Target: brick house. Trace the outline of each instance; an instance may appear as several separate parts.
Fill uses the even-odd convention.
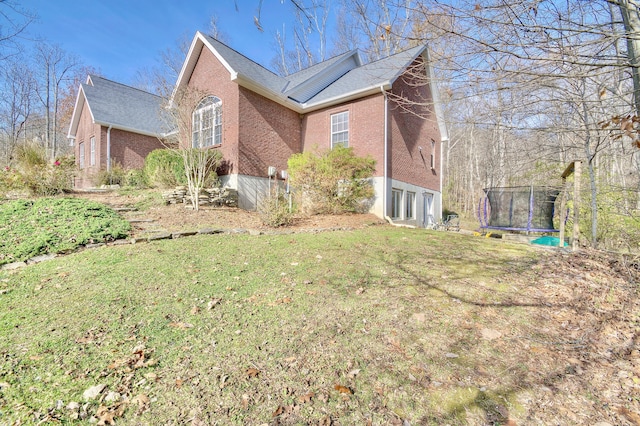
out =
[[[194,37],[176,84],[174,95],[183,89],[203,94],[192,108],[192,145],[221,150],[225,163],[220,179],[222,184],[238,190],[240,207],[253,210],[261,196],[268,191],[269,171],[276,171],[275,178],[281,178],[287,167],[287,159],[294,153],[330,149],[337,144],[352,147],[357,155],[370,155],[377,161],[373,180],[376,196],[370,211],[380,217],[423,227],[441,218],[441,144],[447,137],[441,117],[427,49],[419,46],[371,63],[363,64],[357,51],[348,52],[286,77],[279,76],[215,39],[198,32]],[[76,156],[80,153],[76,143]]]
[[[79,171],[74,183],[75,188],[86,188],[94,186],[93,177],[101,170],[110,170],[115,163],[127,169],[141,168],[148,153],[155,149],[164,147],[158,138],[167,126],[167,120],[160,116],[162,101],[161,97],[118,83],[91,74],[79,89],[71,121],[68,137],[73,145],[76,161]]]

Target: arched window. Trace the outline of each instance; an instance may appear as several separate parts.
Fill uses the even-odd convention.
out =
[[[214,96],[208,96],[201,101],[193,112],[192,131],[192,147],[197,148],[218,145],[222,143],[222,137],[221,100]]]

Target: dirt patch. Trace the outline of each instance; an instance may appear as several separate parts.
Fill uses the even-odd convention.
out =
[[[146,192],[132,195],[113,192],[77,192],[72,196],[90,199],[108,205],[118,210],[127,219],[131,221],[134,229],[134,237],[146,232],[161,231],[172,232],[192,230],[198,230],[203,228],[259,230],[265,232],[299,232],[308,230],[341,229],[358,229],[373,225],[378,225],[386,223],[373,214],[357,214],[298,216],[292,225],[286,227],[272,228],[263,225],[258,214],[237,208],[203,206],[198,212],[188,208],[183,204],[166,205],[158,198],[151,202],[151,206],[139,209],[135,208],[136,205],[145,204],[145,200],[149,200],[152,194]],[[127,210],[129,207],[136,210]]]

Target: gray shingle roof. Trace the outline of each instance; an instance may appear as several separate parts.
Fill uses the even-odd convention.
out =
[[[285,78],[279,76],[219,41],[209,36],[202,34],[203,36],[210,44],[224,59],[231,68],[245,77],[255,82],[260,84],[267,89],[275,93],[281,93],[285,88],[288,82]]]
[[[425,48],[425,46],[417,46],[413,48],[374,62],[369,63],[353,69],[348,72],[318,93],[305,103],[309,105],[322,103],[338,97],[393,82],[412,62]]]
[[[95,121],[100,124],[153,135],[165,133],[168,121],[161,116],[163,99],[153,94],[102,78],[98,76],[90,75],[90,80],[92,84],[83,84],[82,88]]]
[[[418,46],[372,63],[362,65],[357,51],[347,52],[285,77],[279,76],[226,45],[211,37],[197,32],[190,52],[178,82],[179,87],[187,83],[194,68],[196,60],[200,53],[200,49],[207,45],[229,70],[232,80],[237,79],[238,84],[243,85],[295,110],[302,112],[311,108],[318,108],[330,103],[340,102],[340,97],[351,97],[360,92],[364,95],[381,86],[388,87],[411,63],[419,55],[425,50],[426,46]]]

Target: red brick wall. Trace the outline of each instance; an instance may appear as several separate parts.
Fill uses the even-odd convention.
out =
[[[163,144],[155,137],[129,132],[117,129],[111,129],[111,165],[117,164],[122,165],[125,169],[142,168],[146,157],[150,152],[156,149],[164,148]],[[106,151],[107,131],[107,127],[102,127],[102,135],[101,140],[105,142],[101,146],[101,157],[105,159],[103,168],[106,168],[106,161],[107,155]]]
[[[331,148],[331,115],[349,110],[349,146],[353,148],[355,153],[360,156],[371,155],[376,161],[376,167],[375,176],[383,176],[384,172],[383,164],[384,158],[384,97],[381,93],[340,105],[312,112],[305,115],[302,122],[302,150],[307,151],[321,151]]]
[[[299,114],[247,89],[240,87],[239,112],[242,119],[239,129],[239,167],[238,172],[241,174],[260,177],[268,177],[268,166],[275,166],[278,171],[287,170],[287,160],[293,154],[301,151],[301,120]]]
[[[74,144],[74,153],[77,167],[79,167],[79,149],[80,143],[84,143],[85,159],[85,169],[79,170],[74,182],[74,187],[83,188],[93,186],[92,177],[99,170],[104,158],[100,155],[101,145],[100,125],[93,124],[90,112],[87,103],[85,103],[81,112]],[[90,164],[90,141],[91,137],[95,137],[96,145],[96,164],[92,167]]]
[[[222,142],[220,146],[213,148],[222,151],[223,161],[227,162],[228,168],[227,173],[237,173],[239,152],[238,148],[239,132],[239,86],[234,82],[230,81],[230,75],[227,70],[208,49],[204,47],[188,83],[189,88],[202,93],[202,97],[210,95],[218,97],[222,102]],[[196,107],[198,100],[190,107],[191,111]],[[189,144],[192,136],[187,135]]]
[[[389,177],[398,180],[440,191],[440,134],[432,102],[432,97],[429,86],[425,85],[418,87],[410,83],[412,77],[406,72],[393,85],[389,99],[390,131],[389,152],[390,158]],[[435,141],[435,168],[431,169],[430,159],[432,151],[432,141]],[[421,153],[419,147],[423,147]]]

